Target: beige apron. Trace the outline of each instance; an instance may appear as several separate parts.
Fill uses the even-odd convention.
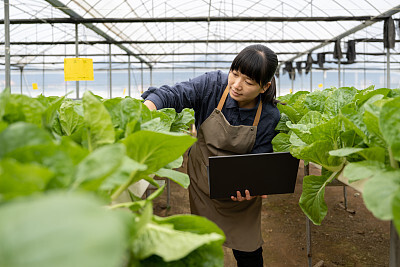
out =
[[[229,199],[222,199],[217,200],[209,198],[209,190],[207,170],[208,162],[208,157],[213,156],[240,154],[250,153],[255,143],[257,128],[261,113],[262,103],[260,100],[253,126],[231,126],[224,116],[221,111],[229,91],[227,86],[219,102],[218,106],[206,120],[200,125],[197,135],[198,140],[192,147],[189,154],[188,165],[188,171],[191,181],[189,190],[191,213],[206,217],[215,223],[223,230],[226,235],[226,241],[223,245],[237,250],[246,251],[253,251],[259,248],[263,242],[261,232],[261,206],[262,202],[260,197],[240,202]],[[232,166],[232,168],[246,168],[246,166]]]

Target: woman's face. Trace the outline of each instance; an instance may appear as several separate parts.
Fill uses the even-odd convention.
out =
[[[267,90],[271,83],[269,82],[263,89],[258,83],[247,76],[236,70],[234,70],[229,72],[228,81],[229,91],[230,97],[238,102],[239,107],[244,108],[253,108],[257,103],[257,98],[260,93],[264,93]]]

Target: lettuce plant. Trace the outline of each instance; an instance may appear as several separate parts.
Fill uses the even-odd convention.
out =
[[[182,155],[196,140],[185,132],[194,119],[192,110],[185,109],[179,114],[172,109],[151,111],[139,100],[128,97],[105,100],[86,91],[82,100],[72,100],[65,97],[43,97],[31,98],[26,96],[10,94],[9,90],[4,90],[0,95],[0,234],[0,266],[165,266],[174,265],[223,266],[223,255],[222,244],[225,239],[223,232],[213,223],[199,216],[189,215],[179,215],[163,218],[153,215],[152,201],[163,192],[163,186],[147,198],[142,198],[130,192],[131,202],[117,203],[118,196],[135,182],[144,179],[158,187],[152,176],[166,177],[187,188],[189,184],[189,176],[173,170],[182,164]]]
[[[287,105],[278,104],[281,114],[281,120],[276,129],[279,133],[273,140],[274,151],[290,151],[293,156],[304,160],[305,164],[312,162],[322,166],[322,172],[321,176],[312,175],[304,177],[302,194],[299,203],[303,211],[314,224],[320,224],[327,213],[327,208],[324,198],[325,186],[342,173],[352,182],[362,179],[366,180],[363,190],[363,199],[368,209],[378,218],[384,220],[393,220],[396,227],[400,233],[400,171],[399,167],[400,155],[400,89],[376,89],[372,86],[363,90],[358,90],[352,87],[333,88],[312,92],[298,92],[292,95],[286,95],[279,99]]]

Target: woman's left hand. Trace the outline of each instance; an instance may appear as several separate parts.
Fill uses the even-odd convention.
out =
[[[246,189],[245,192],[245,196],[241,196],[241,195],[240,191],[237,191],[237,196],[235,197],[236,196],[231,196],[231,199],[234,201],[239,201],[250,200],[256,197],[257,196],[251,196],[249,190]],[[260,197],[264,199],[267,198],[267,195],[263,195]]]

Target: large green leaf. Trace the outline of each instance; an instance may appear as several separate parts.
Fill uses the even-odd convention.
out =
[[[340,109],[352,101],[357,91],[354,87],[342,87],[333,91],[333,93],[326,99],[324,112],[327,116],[331,118],[337,116],[339,113]]]
[[[117,144],[113,144],[104,146],[97,149],[80,162],[78,165],[73,187],[81,186],[79,187],[84,188],[91,190],[96,190],[106,178],[119,168],[123,161],[125,153],[125,148],[123,144],[115,143]]]
[[[50,179],[53,177],[54,173],[48,169],[44,167],[34,164],[26,163],[24,164],[12,159],[4,159],[0,161],[0,202],[3,200],[8,200],[17,197],[29,195],[37,192],[44,191]]]
[[[293,106],[287,105],[277,104],[277,106],[280,112],[285,114],[288,116],[292,123],[299,123],[297,122],[301,119],[302,115],[292,107]]]
[[[225,239],[225,234],[213,223],[203,217],[192,215],[176,215],[166,218],[162,218],[156,217],[155,223],[148,223],[140,232],[137,238],[133,242],[133,253],[136,259],[144,259],[152,255],[157,255],[167,262],[177,260],[183,258],[193,251],[205,245],[209,245],[208,250],[215,257],[219,257],[219,261],[223,260],[222,245]]]
[[[164,262],[161,257],[153,256],[141,262],[142,266],[190,266],[213,267],[223,266],[223,261],[224,257],[222,247],[223,239],[202,246],[193,251],[185,257],[176,261]],[[174,229],[182,231],[186,231],[198,234],[206,234],[214,232],[224,236],[224,233],[212,222],[203,217],[192,215],[176,215],[162,218],[160,217],[155,217],[156,223],[167,224],[174,224]]]
[[[326,97],[327,99],[326,93],[325,93],[321,91],[316,91],[309,93],[306,97],[304,103],[307,108],[312,111],[324,112],[325,103]]]
[[[359,106],[363,105],[364,103],[372,97],[376,95],[379,95],[386,96],[389,94],[390,90],[391,89],[383,88],[378,89],[374,90],[373,88],[367,88],[367,89],[360,91],[355,95],[354,99],[355,103]]]
[[[388,147],[387,146],[385,139],[383,137],[379,124],[379,118],[372,113],[366,110],[363,116],[363,120],[366,126],[368,132],[369,142],[370,145],[375,145],[380,146],[384,148]]]
[[[160,177],[164,177],[168,178],[185,188],[189,188],[188,187],[190,183],[190,180],[188,175],[184,173],[177,171],[169,169],[161,168],[155,174]]]
[[[329,155],[329,151],[334,150],[333,144],[329,141],[318,141],[301,149],[300,154],[300,158],[305,160],[319,164],[325,168],[330,171],[337,171],[341,169],[344,163],[344,158]]]
[[[320,225],[323,219],[327,213],[327,206],[324,200],[325,187],[330,176],[325,175],[317,176],[312,175],[310,176],[305,176],[303,180],[303,191],[299,201],[299,205],[303,211],[314,224]]]
[[[15,94],[11,94],[7,99],[5,108],[3,116],[3,120],[9,123],[15,123],[13,122],[23,121],[34,124],[38,126],[42,126],[42,115],[45,110],[45,108],[37,99],[31,98],[25,95]]]
[[[290,148],[291,144],[289,140],[289,135],[285,133],[280,133],[274,137],[271,143],[272,143],[274,152],[288,152]]]
[[[29,123],[23,122],[18,122],[10,125],[10,126],[0,133],[0,158],[17,149],[22,149],[25,147],[37,145],[42,144],[47,144],[52,142],[52,139],[49,133],[35,125]]]
[[[324,140],[331,142],[332,146],[333,147],[338,148],[339,146],[339,138],[341,131],[341,122],[338,115],[337,117],[332,118],[328,121],[320,124],[310,129],[311,134],[314,141],[326,141]]]
[[[15,267],[69,267],[74,266],[97,267],[116,267],[123,266],[126,257],[128,233],[124,215],[114,211],[108,211],[101,207],[101,203],[87,196],[79,195],[58,193],[32,198],[27,198],[17,202],[4,205],[0,207],[0,261],[0,266]]]
[[[376,161],[384,163],[385,161],[385,149],[381,147],[360,148],[352,147],[347,147],[336,150],[333,150],[328,153],[333,156],[344,157],[351,155],[356,153],[363,157],[365,160]]]
[[[163,133],[147,131],[139,131],[130,135],[122,141],[127,146],[127,155],[139,163],[144,164],[148,166],[147,173],[151,173],[156,171],[180,157],[197,139],[185,134],[171,133]]]
[[[286,124],[286,123],[291,120],[289,118],[286,114],[282,113],[281,114],[280,119],[275,129],[275,131],[286,133],[290,131]]]
[[[42,115],[42,125],[46,128],[50,130],[51,130],[55,118],[57,114],[57,111],[60,107],[65,98],[66,97],[58,97],[55,99],[50,103],[49,104],[45,110]]]
[[[400,111],[399,113],[400,107],[400,97],[397,97],[383,105],[380,115],[379,120],[379,124],[384,138],[387,142],[389,146],[392,150],[393,155],[396,160],[400,161]]]
[[[162,257],[164,261],[171,261],[180,259],[184,257],[194,250],[202,246],[211,242],[219,241],[225,239],[221,235],[214,233],[200,235],[187,232],[174,230],[170,225],[161,225],[152,223],[148,223],[141,231],[139,235],[133,240],[132,247],[132,251],[135,258],[140,259],[144,259],[154,254]]]
[[[89,150],[93,150],[102,145],[114,143],[115,139],[115,134],[113,125],[111,119],[110,115],[107,110],[101,102],[89,91],[85,91],[83,98],[84,118],[88,133],[88,144]]]
[[[59,112],[59,118],[61,127],[64,133],[69,136],[78,131],[84,126],[83,109],[82,105],[79,103],[71,101],[66,101],[61,104]]]
[[[190,125],[194,123],[194,110],[186,108],[179,113],[177,113],[173,122],[171,125],[171,127],[170,131],[173,132],[178,132],[187,131]]]
[[[379,176],[376,175],[372,178],[367,181],[364,185],[363,192],[363,196],[364,202],[366,206],[374,215],[376,217],[383,220],[389,220],[393,219],[392,206],[392,201],[396,194],[400,189],[400,170],[398,169],[393,171],[381,172]]]
[[[343,175],[348,178],[350,183],[351,182],[356,181],[361,179],[372,178],[376,176],[378,176],[382,173],[386,171],[385,166],[382,162],[373,161],[367,160],[368,161],[363,161],[359,162],[349,163],[344,169]]]
[[[110,190],[115,188],[118,186],[120,186],[128,181],[131,174],[136,171],[144,171],[148,168],[147,167],[146,165],[137,163],[137,162],[125,155],[123,159],[122,163],[117,170],[110,175],[101,185],[100,189],[103,190]],[[132,183],[136,182],[136,180],[133,180]],[[141,177],[137,177],[138,180]]]
[[[158,114],[159,117],[157,117],[142,124],[141,127],[142,130],[152,131],[159,132],[167,132],[170,130],[172,121],[169,121],[169,117],[166,115],[162,113]]]

